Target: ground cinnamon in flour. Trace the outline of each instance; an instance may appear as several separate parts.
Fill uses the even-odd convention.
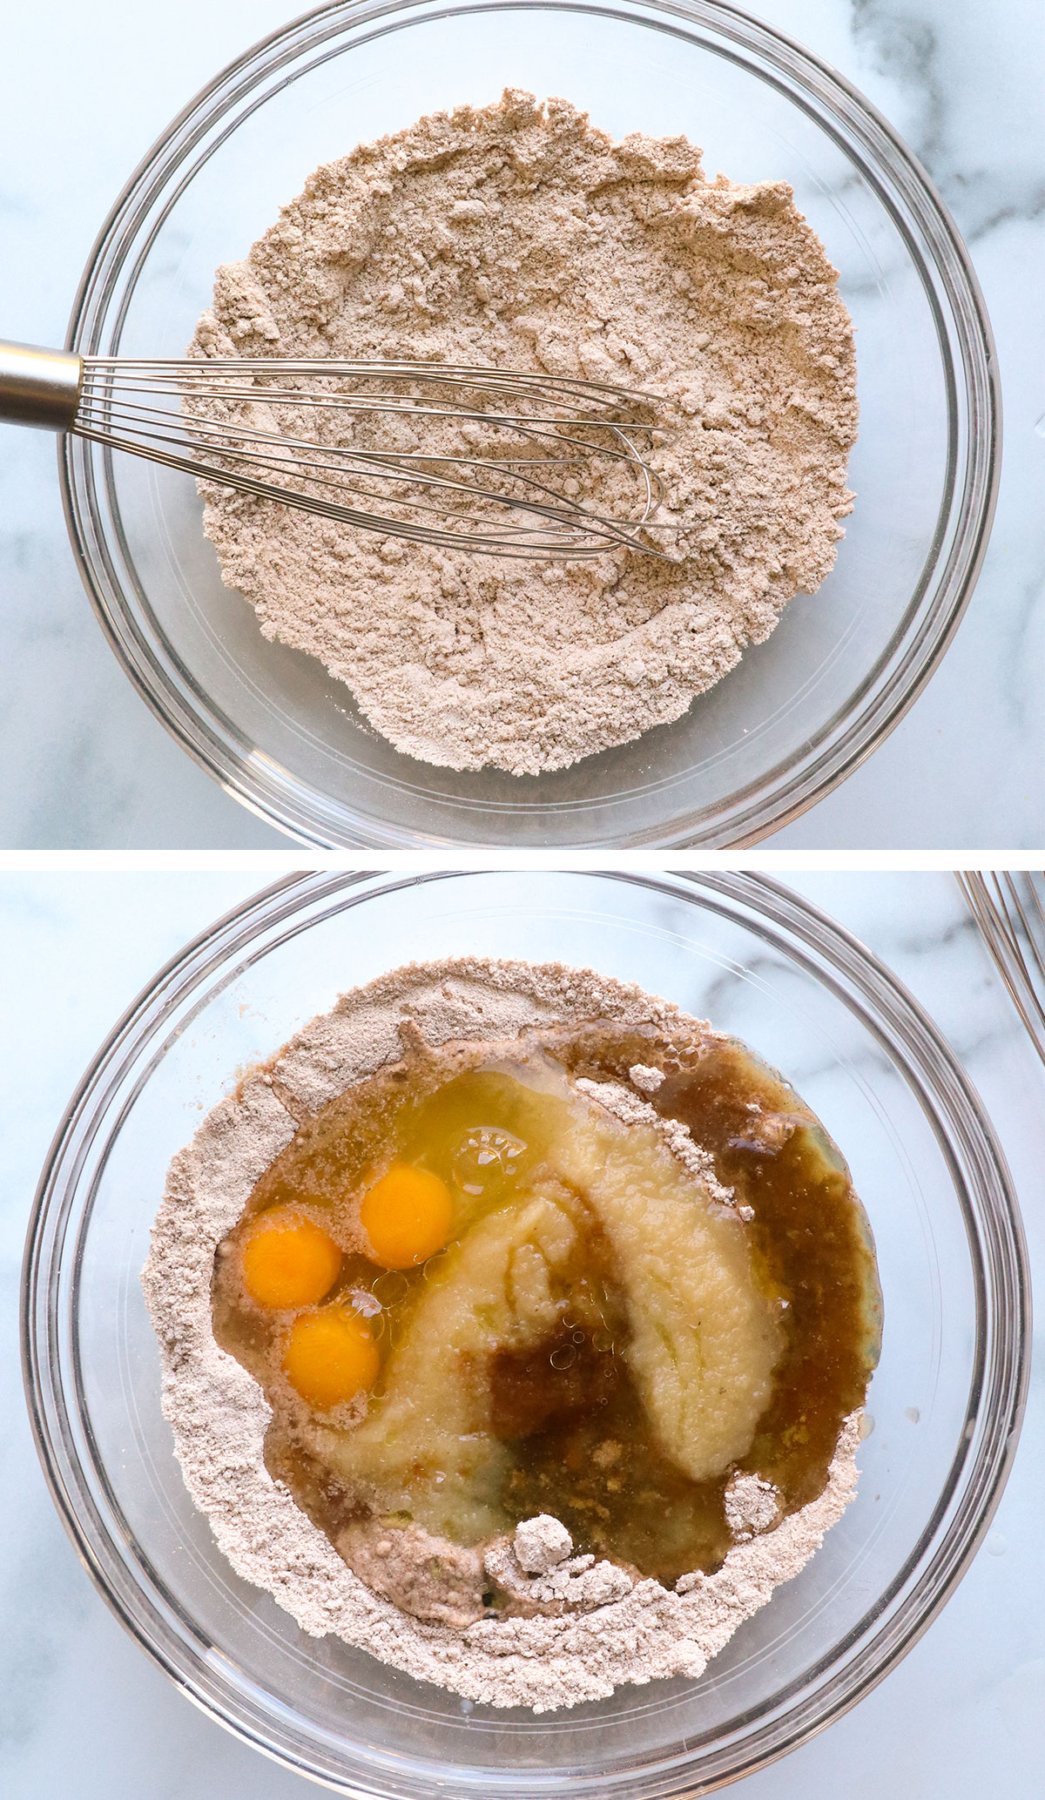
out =
[[[796,591],[813,592],[831,569],[851,501],[844,479],[857,425],[852,326],[824,250],[782,181],[746,186],[704,176],[699,151],[684,138],[611,140],[568,103],[509,90],[496,105],[435,115],[319,169],[242,262],[223,267],[192,344],[195,355],[415,358],[544,370],[641,386],[665,395],[668,435],[651,457],[664,483],[667,565],[622,549],[583,563],[512,562],[387,540],[249,496],[206,488],[206,524],[226,580],[253,604],[265,635],[312,654],[351,689],[364,716],[403,753],[457,770],[493,766],[518,774],[557,769],[675,719],[737,663],[746,645],[766,639]]]
[[[617,1686],[676,1675],[697,1677],[738,1628],[807,1562],[855,1493],[859,1414],[845,1421],[822,1494],[779,1522],[774,1489],[756,1477],[735,1476],[726,1502],[737,1541],[716,1573],[684,1575],[673,1590],[590,1556],[573,1556],[569,1531],[546,1515],[522,1522],[497,1554],[496,1579],[510,1590],[534,1582],[533,1595],[563,1607],[555,1616],[485,1618],[461,1631],[411,1618],[358,1579],[265,1465],[263,1446],[270,1411],[258,1383],[213,1337],[210,1295],[216,1245],[237,1220],[256,1181],[312,1112],[401,1054],[403,1030],[420,1031],[428,1043],[511,1040],[528,1027],[570,1025],[596,1019],[663,1032],[705,1030],[665,1002],[584,969],[479,960],[408,966],[343,997],[334,1010],[312,1021],[267,1067],[252,1074],[208,1115],[192,1142],[172,1163],[143,1282],[161,1348],[164,1408],[187,1487],[237,1574],[270,1593],[310,1636],[335,1635],[398,1668],[478,1702],[546,1711],[609,1695]],[[601,1101],[621,1116],[658,1122],[645,1098],[654,1070],[637,1063],[628,1090],[608,1084]],[[731,1202],[728,1190],[716,1188],[692,1140],[687,1153],[722,1205]]]

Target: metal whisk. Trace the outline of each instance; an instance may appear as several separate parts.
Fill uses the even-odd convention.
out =
[[[659,556],[647,537],[661,489],[645,453],[656,425],[657,397],[607,383],[532,373],[425,362],[255,359],[151,360],[101,358],[0,343],[0,419],[68,432],[227,487],[379,533],[445,547],[519,558],[587,558],[621,547]]]
[[[1001,977],[1041,1060],[1045,1063],[1045,874],[1038,872],[985,871],[958,873],[957,879]]]

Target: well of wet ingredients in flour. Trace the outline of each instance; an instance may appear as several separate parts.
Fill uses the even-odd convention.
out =
[[[268,1467],[364,1580],[375,1577],[357,1558],[361,1528],[420,1529],[453,1546],[482,1544],[541,1514],[563,1523],[575,1549],[670,1585],[687,1572],[717,1570],[739,1534],[729,1493],[740,1476],[757,1476],[773,1518],[806,1505],[822,1491],[844,1421],[862,1405],[879,1338],[878,1291],[870,1236],[842,1159],[813,1115],[782,1080],[736,1041],[709,1035],[688,1045],[606,1022],[554,1033],[494,1064],[452,1045],[434,1054],[421,1044],[310,1117],[257,1183],[243,1216],[217,1248],[212,1299],[215,1338],[259,1380],[274,1411],[265,1446]],[[629,1267],[628,1194],[640,1210],[662,1176],[656,1132],[605,1114],[598,1094],[636,1093],[662,1120],[679,1122],[710,1161],[709,1255],[721,1254],[748,1386],[736,1401],[706,1392],[707,1444],[681,1452],[672,1437],[672,1399],[640,1343],[660,1272]],[[488,1576],[480,1600],[487,1616],[512,1611],[519,1599]],[[685,1217],[684,1187],[660,1226]],[[617,1167],[613,1199],[600,1186]]]

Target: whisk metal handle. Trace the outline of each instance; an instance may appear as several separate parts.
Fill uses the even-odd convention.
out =
[[[0,420],[58,431],[68,430],[73,424],[78,409],[83,373],[83,362],[79,355],[0,340]]]

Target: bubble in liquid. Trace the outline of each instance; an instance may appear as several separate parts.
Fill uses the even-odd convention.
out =
[[[389,1271],[373,1282],[372,1294],[378,1301],[379,1306],[393,1306],[407,1293],[410,1284],[401,1272]]]
[[[458,1143],[452,1158],[452,1171],[454,1179],[464,1192],[476,1196],[482,1195],[488,1184],[516,1175],[527,1146],[524,1141],[500,1127],[481,1126],[468,1130]]]

